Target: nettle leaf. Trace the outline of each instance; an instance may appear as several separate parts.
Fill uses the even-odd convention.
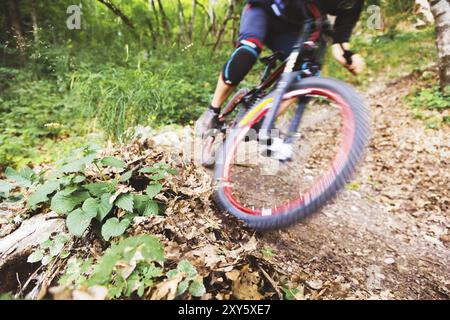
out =
[[[86,192],[75,192],[69,195],[65,195],[58,191],[53,197],[51,201],[51,209],[59,214],[65,214],[70,212],[78,205],[88,198],[90,195]]]
[[[189,288],[189,292],[192,296],[196,297],[200,297],[204,294],[206,293],[206,289],[201,278],[200,278],[193,281],[192,282]]]
[[[163,260],[164,262],[164,248],[158,238],[151,236],[138,236],[140,237],[136,237],[138,242],[140,242],[142,246],[140,247],[141,251],[141,253],[145,259],[149,259],[162,262]],[[158,270],[154,270],[155,273]]]
[[[77,184],[82,182],[86,180],[87,179],[83,176],[78,176],[80,175],[76,176],[75,176],[73,180],[74,183]]]
[[[93,196],[97,196],[98,197],[105,193],[106,192],[110,192],[112,187],[113,186],[109,183],[105,182],[94,182],[96,183],[91,183],[84,186]]]
[[[82,209],[84,212],[92,216],[92,217],[96,217],[97,216],[98,208],[99,205],[96,199],[92,198],[88,198],[83,202]]]
[[[64,185],[64,187],[69,185],[73,182],[72,181],[73,176],[71,175],[64,175],[66,176],[59,177],[58,180],[63,187]]]
[[[186,279],[184,280],[178,284],[177,292],[177,296],[179,296],[183,294],[188,289],[189,285],[189,281],[190,280]]]
[[[55,236],[54,241],[57,242],[65,244],[68,240],[69,242],[70,236],[66,234],[59,234]]]
[[[9,179],[15,181],[17,185],[24,187],[30,187],[32,183],[31,176],[32,178],[32,174],[30,175],[29,171],[24,168],[19,172],[9,167],[5,170],[5,176]],[[30,170],[32,169],[27,168]]]
[[[3,193],[8,196],[10,191],[13,189],[13,186],[8,182],[4,180],[0,180],[0,193]]]
[[[145,286],[151,287],[153,285],[153,281],[150,280],[146,283],[142,282],[139,287],[137,291],[138,296],[141,297],[142,297],[145,291]]]
[[[100,201],[98,205],[97,217],[97,220],[102,221],[109,213],[113,207],[113,206],[109,201],[111,195],[110,193],[106,193],[101,196]]]
[[[136,212],[140,215],[148,216],[151,215],[158,215],[159,213],[159,207],[157,203],[149,197],[150,196],[137,194],[135,195],[134,196],[134,208]]]
[[[51,256],[47,255],[46,255],[42,258],[41,262],[44,266],[49,264],[51,262],[52,258]]]
[[[27,205],[30,207],[33,207],[39,204],[48,200],[48,195],[56,191],[58,188],[60,184],[58,181],[49,181],[39,186],[35,191],[28,199]]]
[[[152,200],[146,195],[139,194],[135,194],[134,197],[134,208],[136,212],[140,215],[143,215],[147,202]]]
[[[46,240],[40,244],[40,248],[45,249],[49,248],[53,245],[53,241],[49,239]]]
[[[60,193],[66,196],[67,196],[73,193],[78,190],[78,186],[76,185],[72,185],[68,186],[60,191]]]
[[[159,183],[151,183],[153,184],[149,184],[146,189],[145,192],[149,197],[153,199],[162,189],[162,185]]]
[[[108,156],[110,157],[105,157],[100,161],[103,165],[116,168],[122,169],[126,167],[126,166],[125,162],[115,157]]]
[[[132,176],[133,172],[131,169],[130,171],[128,171],[122,174],[119,179],[120,182],[125,182],[129,180]]]
[[[64,165],[60,168],[60,171],[64,173],[71,173],[84,172],[84,171],[86,168],[86,163],[85,159],[78,159]]]
[[[145,235],[138,235],[140,236],[129,237],[112,244],[99,259],[88,281],[88,285],[90,286],[98,284],[102,285],[109,281],[116,265],[120,261],[130,262],[131,259],[135,256],[134,253],[139,249],[143,258],[147,263],[151,261],[159,261],[161,264],[164,260],[164,248],[159,239],[153,236]],[[151,277],[151,275],[160,276],[162,272],[162,268],[157,268],[152,264],[152,269],[148,271],[148,276]]]
[[[108,242],[110,238],[119,236],[123,234],[129,225],[131,220],[127,219],[123,219],[120,222],[118,218],[109,218],[102,227],[101,233],[103,237]]]
[[[28,256],[27,261],[29,263],[35,263],[39,261],[41,261],[44,256],[43,251],[41,250],[37,250],[33,252],[33,253]]]
[[[64,243],[59,242],[55,241],[51,247],[50,250],[50,256],[54,257],[58,255],[62,250],[64,246]]]
[[[77,209],[73,211],[67,216],[66,223],[70,233],[77,237],[81,237],[89,226],[92,220],[95,216],[82,210],[83,209]]]
[[[159,208],[158,203],[152,200],[149,200],[146,204],[143,213],[141,214],[145,216],[158,215],[159,213]]]
[[[158,168],[150,167],[145,167],[141,169],[137,172],[142,173],[154,173],[158,171],[159,170]]]
[[[124,210],[129,212],[133,212],[133,207],[134,203],[133,196],[131,193],[125,193],[127,194],[122,194],[115,200],[114,204],[118,207]]]
[[[162,162],[158,162],[160,163],[156,163],[153,167],[145,167],[139,170],[140,173],[162,173],[166,172],[172,174],[177,174],[177,170],[171,168],[169,164]]]
[[[165,178],[166,172],[159,172],[155,174],[150,177],[151,180],[156,181],[163,180]]]
[[[166,274],[167,278],[170,279],[177,275],[179,274],[177,273],[179,273],[177,269],[171,269],[173,270],[169,270]]]
[[[157,267],[152,263],[147,267],[145,272],[144,273],[145,278],[149,278],[158,277],[162,275],[163,273],[163,269],[158,267]]]
[[[180,272],[184,273],[187,277],[191,278],[196,276],[197,275],[197,271],[196,270],[189,261],[185,260],[181,260],[183,261],[180,261],[177,267],[177,270]]]
[[[139,289],[142,285],[142,284],[140,281],[140,279],[139,274],[135,273],[133,273],[126,281],[127,283],[125,295],[129,297],[133,292]]]
[[[35,176],[36,176],[35,172],[30,168],[26,166],[24,166],[19,170],[19,174],[23,177],[31,181],[33,181]]]

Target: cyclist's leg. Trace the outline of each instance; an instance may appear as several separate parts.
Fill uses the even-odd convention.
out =
[[[282,58],[283,60],[287,58],[291,52],[298,39],[300,27],[290,24],[283,22],[276,18],[273,18],[270,22],[269,26],[267,39],[266,44],[272,51],[277,52],[275,51],[281,52],[283,56]],[[278,115],[283,114],[288,108],[296,99],[295,98],[290,100],[283,102],[279,110]]]
[[[274,52],[278,51],[283,54],[283,59],[287,58],[297,41],[299,36],[300,31],[300,27],[298,26],[287,23],[271,15],[269,17],[269,21],[267,33],[267,39],[265,44]]]
[[[247,5],[242,13],[238,43],[236,48],[230,58],[226,63],[219,77],[218,81],[212,101],[209,107],[197,121],[195,126],[195,130],[198,135],[202,135],[209,129],[213,128],[217,121],[220,108],[230,95],[235,88],[243,79],[251,69],[257,60],[262,48],[262,44],[266,37],[267,23],[267,13],[262,7]]]
[[[244,9],[241,18],[239,37],[236,49],[224,66],[218,80],[218,84],[212,102],[212,106],[218,108],[223,104],[237,85],[242,81],[252,68],[256,61],[262,49],[262,44],[265,40],[267,27],[267,13],[264,8],[257,6],[253,6],[247,5]]]

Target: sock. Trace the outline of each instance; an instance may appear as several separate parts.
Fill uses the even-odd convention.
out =
[[[220,108],[215,108],[214,106],[210,105],[208,108],[214,112],[215,114],[219,114],[220,110]]]

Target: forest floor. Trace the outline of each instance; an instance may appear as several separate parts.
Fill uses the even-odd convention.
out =
[[[259,235],[260,246],[269,248],[273,253],[271,259],[281,272],[288,274],[293,280],[306,286],[306,298],[345,299],[450,299],[450,188],[450,131],[448,126],[435,130],[425,128],[423,122],[412,117],[411,110],[404,105],[404,99],[416,81],[417,75],[412,74],[391,82],[376,81],[363,95],[372,112],[372,137],[364,163],[356,178],[352,188],[345,190],[332,202],[311,218],[288,229]],[[258,182],[246,180],[250,184]]]
[[[137,217],[128,230],[133,235],[149,233],[157,236],[166,246],[168,265],[174,265],[182,259],[189,259],[204,277],[207,293],[203,299],[240,299],[283,298],[290,289],[290,298],[303,299],[450,299],[450,293],[450,161],[450,127],[444,126],[439,130],[428,129],[421,120],[414,118],[404,99],[417,82],[418,74],[410,74],[393,81],[377,80],[365,90],[364,97],[371,111],[372,135],[365,159],[353,182],[333,201],[312,217],[287,229],[257,234],[215,211],[211,200],[211,172],[189,161],[185,162],[180,155],[186,141],[172,130],[148,138],[162,149],[155,153],[152,148],[136,151],[131,144],[113,150],[114,154],[135,166],[156,161],[172,162],[179,170],[179,174],[167,183],[159,200],[165,203],[166,210],[163,216]],[[20,262],[14,261],[0,273],[0,289],[18,293],[15,297],[24,297],[28,291],[20,285],[35,278],[35,288],[28,297],[49,297],[47,287],[54,287],[67,261],[59,258],[49,267],[36,269],[39,265],[27,266],[24,252],[20,257]],[[100,255],[106,246],[91,229],[87,237],[71,242],[73,250],[84,258]],[[12,251],[8,245],[21,235],[20,226],[3,219],[0,238],[0,254],[3,241],[7,248],[5,255]],[[159,284],[148,298],[167,298]],[[64,228],[64,221],[51,216],[49,221],[58,221],[58,228]],[[186,127],[181,134],[190,135],[191,129]],[[15,215],[6,208],[4,215]],[[36,218],[48,219],[40,214]]]

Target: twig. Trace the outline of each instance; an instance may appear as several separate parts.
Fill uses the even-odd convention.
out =
[[[43,268],[43,267],[42,263],[41,266],[35,270],[31,276],[30,276],[21,289],[18,294],[22,294],[25,289],[26,289],[29,284],[34,278],[37,273]]]
[[[277,284],[275,282],[265,270],[258,264],[258,267],[274,289],[278,295],[278,296],[280,300],[284,300],[283,296],[281,292],[278,288]]]
[[[18,298],[22,291],[22,285],[20,281],[18,273],[16,271],[16,278],[19,284],[19,291],[15,296],[15,298]]]

